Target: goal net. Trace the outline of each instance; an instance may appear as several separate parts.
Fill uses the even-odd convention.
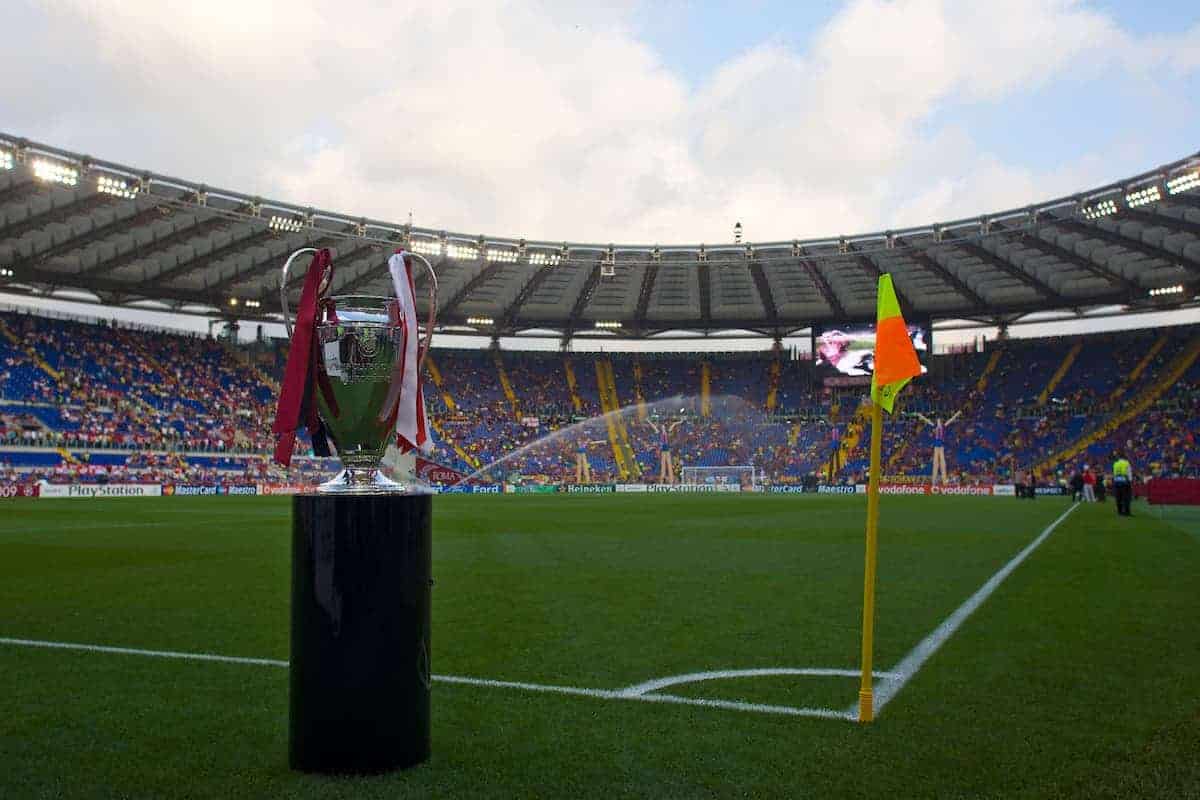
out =
[[[744,486],[752,486],[758,484],[761,478],[761,472],[753,465],[738,465],[734,466],[705,467],[697,466],[683,466],[680,471],[680,482],[687,484],[724,484]]]

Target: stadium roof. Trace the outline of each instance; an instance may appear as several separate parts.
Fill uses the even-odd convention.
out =
[[[104,303],[277,322],[281,265],[289,252],[301,247],[331,247],[336,253],[332,293],[387,293],[386,255],[402,245],[427,255],[439,273],[439,327],[454,332],[507,336],[527,331],[643,337],[673,330],[708,332],[742,329],[776,336],[815,326],[872,319],[877,274],[891,271],[906,314],[912,318],[976,320],[994,325],[1040,311],[1085,311],[1103,306],[1170,308],[1193,304],[1200,281],[1200,153],[1116,183],[1067,197],[966,219],[899,230],[783,242],[676,245],[633,245],[538,241],[428,229],[313,209],[214,188],[0,134],[0,291],[46,296],[85,291]],[[300,268],[288,284],[298,294]]]

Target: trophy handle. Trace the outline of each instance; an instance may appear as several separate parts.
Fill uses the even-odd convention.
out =
[[[423,366],[430,348],[436,319],[438,288],[437,276],[429,261],[420,254],[413,252],[405,252],[410,256],[423,262],[430,277],[430,295],[429,308],[426,325],[426,334],[423,347],[420,351],[418,366],[418,375]]]
[[[430,297],[429,310],[426,325],[426,334],[424,343],[418,363],[418,371],[423,368],[424,362],[430,348],[436,319],[438,288],[438,283],[436,273],[429,261],[423,256],[417,253],[406,251],[406,255],[419,260],[423,263],[430,277]],[[282,269],[280,292],[281,309],[285,326],[289,339],[293,336],[293,328],[287,296],[287,285],[290,268],[293,261],[299,256],[306,253],[317,253],[317,248],[300,248],[292,253],[285,262]]]
[[[293,328],[290,316],[290,310],[288,306],[287,291],[287,285],[290,267],[293,261],[299,256],[305,253],[317,253],[317,248],[302,248],[293,252],[285,262],[282,268],[280,291],[281,308],[285,327],[290,340],[293,335]]]

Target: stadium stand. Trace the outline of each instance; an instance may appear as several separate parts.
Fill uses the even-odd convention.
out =
[[[442,390],[427,393],[436,434],[432,458],[468,474],[485,467],[478,480],[573,481],[575,452],[583,443],[595,482],[615,481],[622,477],[611,433],[602,418],[598,375],[611,375],[624,420],[623,435],[636,461],[636,480],[657,481],[658,424],[668,424],[677,464],[694,466],[755,465],[771,481],[794,482],[824,470],[830,449],[829,421],[845,426],[844,463],[835,480],[859,481],[865,470],[868,426],[855,421],[856,393],[834,394],[814,378],[810,361],[785,359],[777,353],[686,356],[661,354],[570,356],[582,409],[575,411],[563,354],[440,349],[433,354]],[[0,320],[8,334],[0,342],[0,478],[60,481],[313,479],[332,468],[329,462],[300,457],[288,473],[269,464],[274,393],[283,342],[255,357],[223,341],[105,323],[4,312]],[[934,355],[930,373],[901,398],[901,411],[885,432],[886,471],[898,479],[918,480],[927,473],[933,433],[913,412],[945,417],[963,412],[950,430],[946,461],[955,481],[990,482],[1044,464],[1052,481],[1084,462],[1104,463],[1115,448],[1124,447],[1146,475],[1199,475],[1195,436],[1200,427],[1200,366],[1196,325],[1128,334],[991,342],[985,351]],[[779,406],[768,411],[766,389],[772,371],[779,373]],[[1074,347],[1079,350],[1048,396],[1042,391]],[[701,402],[702,375],[709,371],[712,397],[707,416]],[[502,364],[517,403],[507,398],[498,377]],[[994,364],[984,391],[975,388],[989,364]]]
[[[869,438],[861,388],[827,386],[809,362],[779,348],[787,336],[873,320],[877,278],[890,273],[907,320],[921,324],[960,319],[1002,328],[1045,312],[1064,320],[1081,314],[1195,308],[1200,269],[1200,154],[1083,193],[943,224],[809,240],[660,246],[550,242],[443,231],[292,205],[122,165],[0,133],[0,291],[38,297],[84,293],[102,306],[151,306],[235,322],[279,322],[278,296],[298,297],[305,258],[282,286],[279,268],[287,254],[300,247],[331,248],[335,264],[329,294],[389,292],[384,259],[399,246],[429,256],[438,274],[437,318],[442,331],[489,337],[491,349],[437,349],[427,366],[434,460],[482,480],[573,481],[576,458],[584,453],[594,481],[656,481],[664,427],[679,466],[755,465],[772,482],[861,481]],[[287,352],[284,343],[261,341],[248,349],[226,341],[98,321],[0,312],[0,477],[66,481],[251,479],[297,481],[328,472],[335,462],[300,457],[288,473],[269,464],[273,405]],[[1197,337],[1195,325],[1130,333],[994,341],[960,352],[928,356],[930,372],[905,392],[883,438],[887,473],[896,480],[921,480],[929,466],[933,431],[914,414],[955,419],[945,451],[952,480],[987,482],[1033,471],[1049,482],[1125,447],[1143,474],[1196,475]],[[678,334],[696,337],[735,329],[777,346],[755,354],[525,352],[498,348],[501,337],[534,334],[570,342]],[[417,274],[417,305],[424,318],[431,280]],[[832,458],[834,425],[840,434],[838,458]]]

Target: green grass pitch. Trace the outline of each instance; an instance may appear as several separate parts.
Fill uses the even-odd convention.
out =
[[[0,643],[0,798],[343,797],[816,797],[1059,798],[1200,797],[1200,517],[1135,508],[1135,519],[1118,519],[1111,504],[1077,508],[914,675],[873,724],[698,706],[555,694],[441,682],[433,684],[434,757],[414,770],[370,778],[305,776],[286,767],[287,673],[281,666],[194,661]],[[858,666],[865,504],[847,496],[443,496],[435,499],[433,668],[442,675],[612,690],[683,673],[760,668],[854,668]],[[277,659],[288,658],[290,512],[287,498],[0,501],[0,638]],[[876,669],[889,670],[1068,507],[1063,499],[884,497],[880,537]],[[856,700],[854,677],[775,676],[702,681],[669,688],[676,696],[783,706],[846,709]]]

